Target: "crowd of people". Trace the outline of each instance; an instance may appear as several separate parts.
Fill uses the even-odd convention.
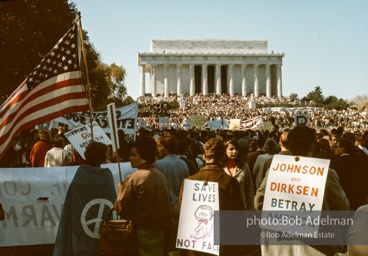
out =
[[[255,210],[262,211],[263,201],[268,173],[273,157],[277,154],[291,155],[330,159],[330,168],[326,184],[326,190],[322,210],[357,210],[368,203],[368,147],[367,112],[354,110],[338,111],[317,110],[309,113],[312,119],[311,126],[294,126],[293,116],[295,112],[284,111],[272,112],[265,108],[249,109],[246,98],[213,95],[205,97],[189,97],[185,99],[185,106],[176,111],[170,110],[169,115],[173,122],[180,122],[191,114],[205,115],[208,119],[225,118],[239,118],[246,119],[260,115],[274,124],[272,130],[259,129],[255,130],[221,130],[212,131],[208,129],[139,129],[135,140],[125,141],[122,133],[119,138],[125,145],[115,156],[107,147],[101,147],[92,142],[86,152],[86,161],[82,160],[64,137],[65,127],[61,126],[56,130],[51,131],[32,129],[15,140],[13,144],[13,151],[6,156],[7,162],[2,161],[2,167],[43,167],[73,165],[80,165],[72,184],[76,183],[88,170],[105,172],[105,180],[108,185],[109,195],[109,200],[114,202],[116,211],[125,218],[132,219],[137,226],[137,236],[138,242],[137,255],[169,255],[165,233],[169,228],[178,224],[184,179],[219,182],[219,210]],[[323,246],[319,248],[312,248],[307,245],[300,249],[300,254],[294,254],[295,250],[293,246],[276,246],[267,244],[258,247],[246,246],[220,246],[220,255],[324,255],[351,252],[357,249],[353,246],[342,248]],[[104,162],[128,161],[138,170],[126,178],[115,195],[110,171],[99,167]],[[82,250],[79,255],[96,255],[97,241],[82,241],[75,239],[73,248]],[[203,253],[182,250],[176,255],[208,255]],[[66,207],[63,211],[63,218],[69,215]],[[98,191],[94,190],[93,195],[98,196]],[[87,189],[93,189],[90,183]]]
[[[178,124],[179,128],[184,125],[186,120],[192,115],[201,115],[205,117],[207,121],[212,121],[218,119],[238,119],[247,120],[258,116],[262,116],[264,121],[268,121],[283,128],[291,128],[295,124],[294,117],[295,114],[310,114],[310,125],[316,129],[329,129],[341,126],[355,131],[368,130],[368,109],[360,110],[353,108],[345,110],[326,109],[313,107],[301,106],[300,101],[296,100],[292,101],[287,98],[273,98],[261,97],[253,98],[252,96],[244,97],[239,95],[231,96],[224,94],[220,95],[212,94],[208,95],[200,95],[180,97],[173,95],[164,100],[160,98],[153,98],[149,96],[139,98],[138,101],[141,106],[140,117],[146,121],[149,126],[158,127],[159,119],[160,116],[168,116],[172,124]],[[168,104],[173,102],[179,102],[179,109],[169,109]],[[168,102],[164,105],[162,102]]]

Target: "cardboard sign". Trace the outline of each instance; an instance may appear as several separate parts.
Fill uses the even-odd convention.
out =
[[[323,202],[326,181],[328,173],[329,165],[330,160],[305,157],[299,157],[275,154],[273,158],[269,171],[267,181],[263,206],[263,211],[300,211],[304,212],[321,211]],[[287,231],[288,228],[286,224],[285,227],[281,226],[278,227],[274,230]],[[273,229],[271,226],[267,228]]]
[[[135,102],[131,104],[117,109],[116,108],[115,114],[116,112],[117,128],[123,130],[125,134],[131,134],[135,135],[137,130],[138,110],[138,104],[139,103]],[[90,119],[89,112],[76,112],[74,113],[70,113],[54,120],[60,123],[66,124],[71,127],[78,127],[82,125],[87,125],[90,123]],[[110,133],[110,128],[108,124],[107,113],[106,111],[104,112],[93,112],[93,121],[96,121],[105,133]]]
[[[214,244],[214,212],[219,209],[219,200],[218,183],[214,182],[208,182],[192,180],[184,179],[184,186],[179,222],[178,233],[176,243],[177,248],[199,251],[216,255],[219,255],[219,246]]]
[[[88,144],[90,144],[92,140],[92,134],[90,125],[84,125],[63,134],[65,135],[65,136],[73,146],[82,158],[85,159],[84,153]],[[101,142],[107,145],[111,145],[112,143],[108,136],[107,136],[101,128],[97,123],[98,122],[93,122],[92,124],[94,141]]]
[[[116,116],[116,112],[115,103],[112,103],[107,106],[107,109],[108,117],[110,132],[110,136],[112,143],[113,152],[116,152],[120,147],[118,134]]]
[[[309,127],[310,125],[310,116],[307,114],[296,114],[295,117],[295,124],[296,126],[300,125],[304,125]]]
[[[238,130],[240,129],[240,125],[241,119],[230,119],[229,128],[229,130]]]
[[[197,115],[191,115],[190,120],[190,124],[191,122],[192,127],[203,128],[205,126],[206,118],[205,116]]]

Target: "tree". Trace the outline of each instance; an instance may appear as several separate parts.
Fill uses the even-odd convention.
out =
[[[30,1],[24,0],[19,0],[15,1],[0,1],[0,36],[1,40],[0,51],[0,95],[3,97],[10,94],[25,78],[59,40],[71,26],[77,12],[74,4],[70,3],[66,0],[56,0],[52,1],[34,0]]]
[[[364,95],[359,95],[355,97],[352,101],[353,102],[358,106],[358,109],[365,109],[368,104],[368,94]]]
[[[0,2],[0,19],[2,26],[0,26],[0,36],[1,40],[0,51],[0,103],[4,101],[16,88],[34,68],[66,32],[71,26],[77,14],[77,10],[74,3],[68,3],[68,0],[55,0],[51,1],[35,0],[30,1],[24,0],[16,1],[5,1]],[[91,99],[94,110],[105,110],[108,103],[116,101],[121,104],[127,93],[124,81],[126,72],[123,67],[119,66],[114,63],[110,65],[104,64],[101,60],[100,54],[96,50],[91,42],[86,31],[83,31],[83,34],[91,92]]]
[[[310,92],[301,100],[306,101],[310,104],[309,105],[317,107],[323,107],[324,102],[324,98],[321,87],[320,86],[316,86],[314,90]]]
[[[289,97],[290,100],[293,101],[298,99],[298,94],[296,93],[291,93]]]

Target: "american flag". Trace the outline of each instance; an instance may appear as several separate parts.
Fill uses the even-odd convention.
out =
[[[21,131],[26,129],[72,112],[87,111],[89,104],[83,84],[81,70],[80,59],[81,55],[80,48],[79,22],[77,20],[74,25],[69,30],[42,60],[39,64],[2,105],[0,108],[0,159],[3,157],[7,149],[14,139]]]

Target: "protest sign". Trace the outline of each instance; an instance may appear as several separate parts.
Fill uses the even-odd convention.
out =
[[[230,119],[229,128],[229,130],[239,130],[240,126],[241,119]]]
[[[208,182],[185,179],[184,184],[182,202],[179,221],[178,233],[176,243],[177,248],[199,251],[216,255],[219,255],[219,246],[214,244],[214,212],[219,210],[219,204],[218,183],[214,182]]]
[[[131,104],[117,109],[116,110],[117,129],[123,130],[125,134],[131,134],[135,135],[137,130],[138,110],[138,104],[139,103],[135,102]],[[83,125],[90,124],[90,119],[89,112],[76,112],[74,113],[67,114],[62,117],[55,119],[56,122],[62,123],[74,128]],[[108,124],[107,113],[106,111],[104,112],[92,112],[93,120],[97,122],[100,127],[102,128],[105,133],[110,133],[110,129]]]
[[[309,128],[310,124],[310,116],[307,114],[297,114],[293,117],[295,118],[295,126],[302,125],[308,126]]]
[[[162,129],[166,129],[170,128],[170,121],[169,117],[159,117],[159,128]]]
[[[263,211],[300,211],[304,212],[321,211],[323,202],[326,181],[328,173],[329,164],[330,160],[305,157],[299,157],[275,154],[273,158],[268,174],[264,200],[263,205]],[[290,229],[288,225],[282,226],[282,225],[274,227],[271,225],[266,228],[282,231],[286,231]],[[319,229],[315,225],[312,229]]]
[[[241,130],[252,129],[259,128],[263,127],[263,118],[260,116],[254,118],[242,121],[240,123],[239,129]]]
[[[192,127],[203,128],[205,126],[206,118],[205,116],[197,115],[191,115],[190,118],[190,122]]]
[[[209,121],[208,120],[207,125],[211,131],[215,131],[221,129],[222,127],[222,123],[223,123],[222,119],[219,120]]]
[[[5,246],[22,246],[27,245],[50,244],[54,243],[61,216],[63,206],[68,188],[75,175],[78,166],[61,167],[37,168],[0,168],[0,197],[4,212],[5,219],[0,222],[0,247]],[[97,219],[93,220],[89,219],[81,220],[82,224],[86,233],[92,236],[99,236],[98,231],[98,226],[103,219]],[[105,168],[109,168],[113,174],[115,187],[118,187],[119,179],[118,164],[113,164],[105,164],[100,167]],[[132,168],[129,161],[124,163],[120,163],[123,179],[138,169]],[[101,207],[112,207],[112,201],[111,205],[101,204]],[[91,204],[86,204],[85,209],[91,208]],[[85,218],[89,218],[86,214]]]
[[[79,127],[68,132],[64,133],[65,136],[82,158],[85,159],[84,153],[88,145],[92,140],[92,134],[90,125],[86,125]],[[93,131],[93,140],[99,142],[103,143],[107,145],[111,145],[112,143],[108,136],[107,136],[101,128],[97,123],[98,122],[94,122],[92,123]]]
[[[107,106],[107,109],[108,117],[110,132],[110,137],[112,142],[112,146],[113,152],[115,152],[120,148],[119,141],[117,126],[116,116],[115,114],[116,112],[115,103],[112,103]]]

